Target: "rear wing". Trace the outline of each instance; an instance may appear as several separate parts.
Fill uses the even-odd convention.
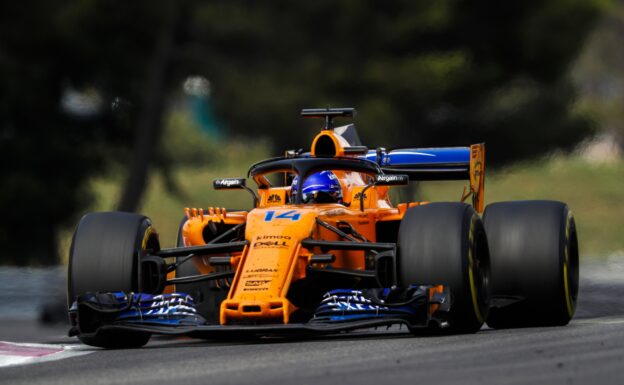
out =
[[[386,174],[404,174],[409,176],[410,180],[419,181],[448,180],[466,180],[470,182],[468,191],[464,193],[463,201],[472,194],[473,204],[477,212],[482,212],[484,203],[484,179],[485,164],[484,160],[485,152],[484,143],[474,144],[468,147],[431,148],[399,149],[388,151],[384,149],[370,150],[363,158],[376,162]]]
[[[462,194],[461,201],[463,202],[472,195],[473,205],[477,212],[482,212],[484,207],[485,147],[483,143],[474,144],[469,147],[428,148],[412,148],[387,151],[383,148],[371,150],[361,144],[354,125],[352,124],[334,129],[332,119],[339,117],[354,117],[356,113],[354,108],[322,108],[320,109],[305,109],[300,112],[303,117],[314,118],[322,118],[326,121],[323,130],[315,137],[308,156],[317,157],[352,157],[369,160],[376,163],[384,174],[399,174],[408,175],[410,180],[420,181],[443,180],[468,180],[469,184]],[[298,157],[298,152],[292,154]]]

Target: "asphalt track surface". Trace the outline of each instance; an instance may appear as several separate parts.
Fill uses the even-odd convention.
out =
[[[27,323],[0,322],[0,340],[33,341],[55,344],[68,344],[86,354],[49,362],[43,362],[0,368],[0,384],[288,384],[480,384],[624,384],[624,267],[620,267],[615,269],[610,266],[592,266],[582,270],[581,290],[576,318],[567,327],[502,330],[483,329],[475,335],[413,337],[396,329],[373,332],[367,331],[314,339],[264,339],[248,342],[230,342],[153,338],[147,346],[141,349],[111,351],[87,348],[64,336],[58,328],[42,329]]]

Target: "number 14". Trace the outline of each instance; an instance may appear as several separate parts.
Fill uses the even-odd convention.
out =
[[[275,216],[276,212],[272,210],[271,211],[267,211],[265,215],[264,221],[271,221],[274,219],[290,219],[293,221],[297,221],[300,219],[301,213],[300,213],[295,210],[288,211]]]

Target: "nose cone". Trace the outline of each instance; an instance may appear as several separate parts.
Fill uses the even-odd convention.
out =
[[[301,240],[308,237],[312,232],[318,212],[316,208],[294,207],[267,209],[255,209],[250,212],[247,219],[246,238],[251,242],[242,256],[228,299],[221,304],[221,324],[240,322],[247,320],[265,320],[269,322],[288,323],[290,314],[296,309],[286,298],[293,275],[301,268],[305,269],[305,265],[298,264]]]

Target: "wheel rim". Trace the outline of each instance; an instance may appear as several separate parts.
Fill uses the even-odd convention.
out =
[[[152,288],[157,286],[151,281],[154,279],[150,273],[149,268],[148,271],[144,271],[143,266],[142,259],[151,252],[160,250],[160,246],[158,234],[152,225],[148,225],[144,232],[140,245],[140,250],[138,250],[137,269],[137,286],[136,284],[137,291],[142,292],[146,290],[146,288]]]
[[[474,313],[479,323],[483,323],[486,320],[489,303],[489,256],[485,234],[483,230],[475,230],[476,220],[473,220],[470,231],[470,245],[468,255],[468,269],[471,297]]]
[[[563,272],[563,278],[564,292],[566,303],[567,314],[570,318],[574,315],[576,306],[577,299],[579,275],[578,260],[579,256],[578,251],[578,246],[577,237],[574,220],[571,211],[568,211],[566,222],[564,251]]]

